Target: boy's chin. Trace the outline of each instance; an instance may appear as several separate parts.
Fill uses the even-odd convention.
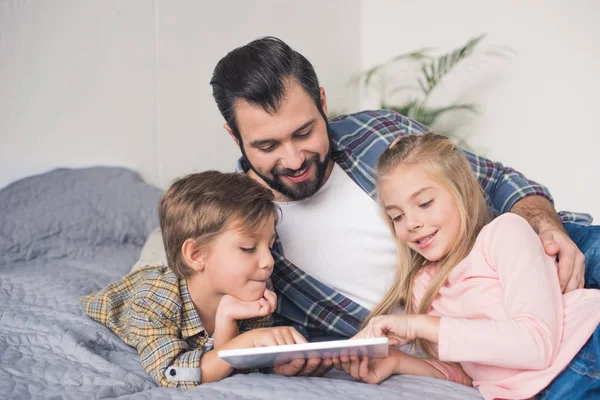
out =
[[[262,290],[258,290],[246,291],[242,293],[239,293],[239,296],[234,296],[241,300],[247,302],[252,302],[257,301],[264,297],[264,289],[265,291],[264,287]]]

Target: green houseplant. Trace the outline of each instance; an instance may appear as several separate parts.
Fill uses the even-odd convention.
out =
[[[435,55],[432,48],[424,48],[411,52],[398,55],[385,62],[360,73],[351,79],[350,84],[360,89],[374,88],[379,96],[379,107],[383,109],[391,109],[437,130],[440,117],[458,111],[477,112],[477,104],[469,103],[457,103],[434,106],[430,103],[430,98],[435,89],[439,87],[442,80],[462,62],[473,54],[476,48],[486,36],[482,34],[468,40],[465,44],[451,52]],[[400,64],[416,64],[417,70],[416,82],[412,84],[390,84],[390,73]],[[452,136],[452,132],[447,129],[440,129],[442,133]],[[392,98],[402,100],[394,102]],[[461,138],[454,138],[461,143]]]

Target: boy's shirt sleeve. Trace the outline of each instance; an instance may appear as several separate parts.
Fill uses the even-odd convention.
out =
[[[168,268],[151,266],[127,275],[118,282],[112,283],[100,291],[81,298],[80,303],[84,312],[93,319],[107,327],[124,341],[138,351],[143,369],[149,374],[158,385],[169,387],[193,387],[200,384],[200,358],[205,351],[204,347],[208,341],[208,335],[195,309],[184,280],[179,280]],[[175,376],[171,376],[171,369],[175,369]],[[169,380],[165,374],[169,371]]]
[[[138,299],[132,303],[132,326],[130,330],[131,339],[136,342],[135,346],[140,356],[141,364],[143,368],[154,380],[159,385],[165,387],[191,388],[200,384],[200,362],[207,339],[204,329],[194,336],[183,339],[180,326],[171,319],[157,312],[157,307],[146,299]],[[191,375],[193,380],[176,380],[179,379],[186,379]]]

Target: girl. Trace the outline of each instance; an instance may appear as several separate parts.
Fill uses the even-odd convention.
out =
[[[445,375],[453,380],[459,375],[458,362],[486,399],[524,399],[536,396],[541,399],[588,398],[600,395],[600,290],[580,289],[562,295],[559,287],[555,260],[546,255],[537,235],[525,220],[515,214],[505,214],[490,222],[485,199],[466,159],[448,139],[438,134],[430,133],[421,136],[413,135],[398,138],[381,156],[377,165],[379,198],[398,243],[399,266],[393,286],[367,319],[368,323],[357,337],[387,336],[398,345],[414,340],[416,347],[438,367],[444,362],[458,373]],[[389,358],[374,360],[353,358],[334,361],[336,367],[344,369],[355,378],[367,382],[380,382],[393,373],[403,372],[402,360],[394,352]],[[387,315],[397,306],[405,307],[406,315]],[[598,274],[600,268],[588,268],[587,275]]]

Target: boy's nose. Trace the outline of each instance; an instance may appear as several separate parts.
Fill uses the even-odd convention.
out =
[[[272,256],[270,251],[268,251],[261,257],[260,264],[260,268],[263,269],[268,269],[272,271],[274,267],[274,261],[273,256]]]

